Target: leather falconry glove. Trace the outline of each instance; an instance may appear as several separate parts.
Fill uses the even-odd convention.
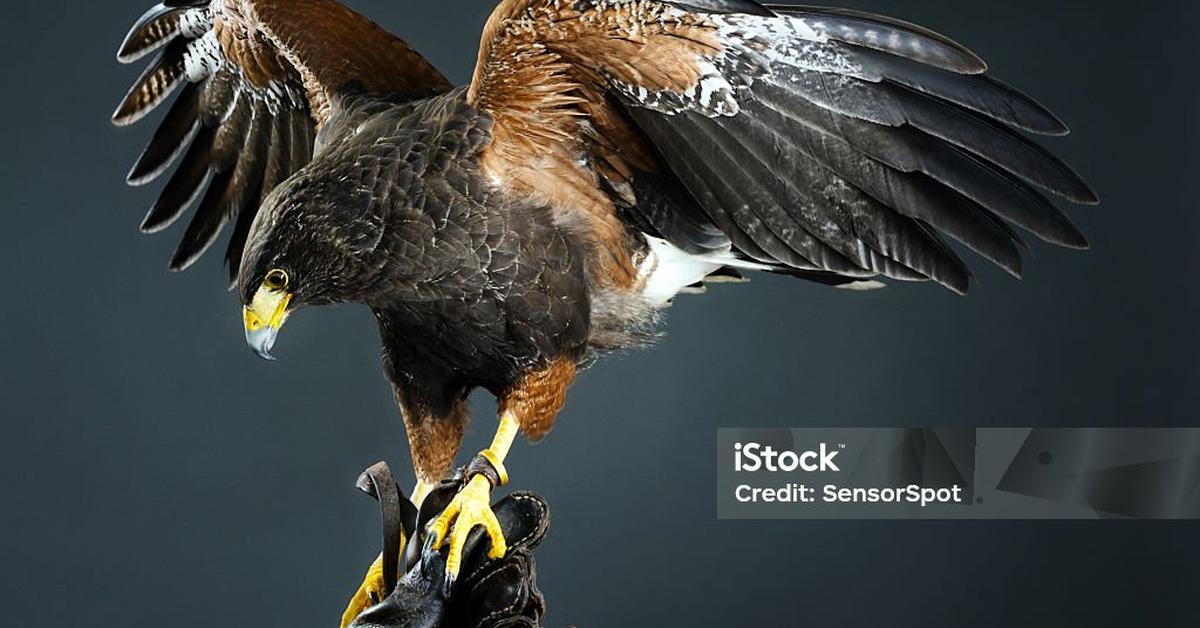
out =
[[[463,471],[443,482],[426,497],[419,511],[403,494],[394,480],[387,465],[381,462],[371,467],[359,478],[358,487],[379,500],[383,519],[383,599],[366,609],[349,625],[353,628],[431,628],[440,627],[487,628],[540,626],[545,609],[544,598],[536,586],[535,565],[532,551],[543,539],[549,527],[548,505],[539,497],[529,492],[514,492],[492,506],[510,546],[505,556],[495,560],[487,558],[487,540],[481,528],[474,529],[467,540],[461,577],[447,590],[445,583],[445,553],[434,549],[424,530],[430,521],[437,517],[466,482]],[[400,564],[402,550],[404,563],[403,576]]]

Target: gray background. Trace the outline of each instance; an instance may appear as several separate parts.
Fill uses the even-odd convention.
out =
[[[670,335],[657,349],[606,361],[580,379],[556,431],[541,446],[518,445],[509,466],[518,486],[536,488],[552,502],[555,526],[538,559],[552,626],[687,625],[938,626],[1195,625],[1200,577],[1200,527],[1187,522],[717,522],[713,498],[715,426],[1182,425],[1195,422],[1200,399],[1196,286],[1198,132],[1194,2],[1048,2],[1044,0],[838,0],[934,26],[979,51],[999,76],[1038,97],[1070,123],[1077,133],[1049,144],[1097,186],[1106,204],[1073,212],[1095,244],[1088,255],[1038,247],[1024,282],[980,266],[976,293],[964,299],[930,286],[902,285],[871,294],[849,294],[767,277],[682,300],[671,313]],[[376,508],[351,486],[360,469],[381,458],[407,469],[401,423],[378,365],[377,335],[368,312],[354,307],[304,312],[282,334],[275,365],[258,361],[243,344],[238,308],[213,258],[181,276],[163,270],[181,230],[149,239],[135,230],[154,192],[125,188],[120,181],[152,129],[114,130],[106,118],[138,71],[112,61],[120,37],[151,0],[56,2],[6,1],[0,52],[4,80],[0,244],[0,624],[8,626],[331,626],[377,547]],[[468,78],[490,1],[359,0],[353,3],[414,44],[456,81]],[[490,438],[492,405],[479,399],[469,447]]]

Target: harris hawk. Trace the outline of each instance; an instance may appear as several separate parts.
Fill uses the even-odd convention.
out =
[[[1023,243],[1016,226],[1052,244],[1085,249],[1087,239],[1049,197],[1093,205],[1098,198],[1078,174],[1027,136],[1065,136],[1067,127],[1039,103],[989,76],[981,58],[944,36],[907,22],[857,11],[729,0],[502,0],[487,21],[470,85],[456,87],[408,45],[334,0],[170,0],[151,9],[132,29],[117,57],[127,63],[159,53],[113,115],[117,125],[133,124],[179,92],[128,178],[144,185],[178,163],[141,226],[147,233],[164,229],[196,205],[170,267],[184,270],[233,223],[225,260],[243,307],[247,342],[266,359],[286,318],[304,306],[349,302],[367,305],[378,320],[386,372],[405,423],[421,496],[453,466],[468,417],[467,395],[481,386],[499,398],[499,425],[494,442],[471,463],[472,478],[431,529],[436,545],[450,542],[449,573],[453,579],[468,532],[484,526],[496,557],[506,544],[488,504],[490,491],[507,480],[503,463],[518,432],[539,439],[551,429],[578,367],[602,352],[644,344],[674,296],[707,281],[762,270],[839,287],[876,287],[878,278],[932,282],[966,293],[972,276],[948,238],[1019,277]],[[378,562],[347,615],[365,605]]]

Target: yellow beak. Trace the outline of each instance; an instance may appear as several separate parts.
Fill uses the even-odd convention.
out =
[[[260,287],[256,292],[249,306],[244,307],[243,314],[247,344],[260,357],[267,360],[274,360],[270,353],[276,339],[279,330],[285,322],[288,315],[288,307],[292,299],[292,294]]]

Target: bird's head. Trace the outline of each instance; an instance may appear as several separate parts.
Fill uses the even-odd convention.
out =
[[[266,199],[251,228],[240,266],[238,287],[242,302],[246,340],[253,351],[264,359],[273,360],[271,351],[279,331],[291,313],[302,307],[360,300],[369,293],[377,265],[371,262],[372,253],[379,243],[382,227],[379,222],[346,210],[359,205],[354,198],[328,198],[328,189],[320,185],[313,185],[302,178],[284,184]]]

